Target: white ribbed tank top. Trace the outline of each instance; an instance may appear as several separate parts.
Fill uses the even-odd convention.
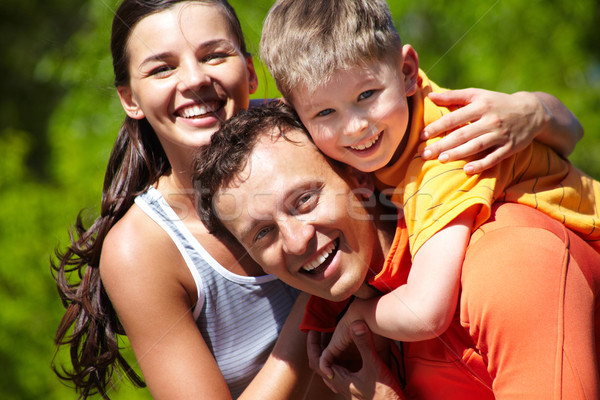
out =
[[[200,244],[186,227],[157,189],[150,187],[147,191],[135,199],[135,203],[167,232],[181,253],[196,283],[198,295],[198,299],[193,311],[193,315],[200,331],[217,362],[234,398],[238,397],[264,364],[299,292],[285,284],[272,275],[253,277],[240,276],[232,273],[219,264]]]

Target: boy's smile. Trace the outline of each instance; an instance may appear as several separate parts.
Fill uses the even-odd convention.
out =
[[[405,45],[402,50],[402,61],[374,60],[363,65],[336,71],[332,79],[315,89],[302,86],[296,89],[291,100],[300,118],[310,133],[318,147],[329,156],[365,172],[371,172],[386,166],[393,161],[396,150],[402,141],[410,120],[407,97],[415,93],[418,70],[418,59],[412,47]]]

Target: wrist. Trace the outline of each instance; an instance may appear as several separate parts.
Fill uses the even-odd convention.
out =
[[[540,134],[548,131],[548,128],[551,124],[553,120],[553,115],[550,109],[539,94],[536,92],[519,92],[515,93],[528,98],[532,105],[533,109],[530,115],[533,120],[536,127],[535,136],[539,136]]]

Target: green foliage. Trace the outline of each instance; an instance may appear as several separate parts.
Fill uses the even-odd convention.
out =
[[[63,312],[50,272],[49,261],[57,244],[63,249],[68,243],[68,231],[80,209],[85,208],[86,221],[91,221],[98,214],[103,176],[109,153],[124,115],[112,86],[112,70],[108,44],[111,20],[117,0],[49,0],[42,2],[0,1],[0,34],[4,39],[1,63],[6,77],[1,81],[0,134],[0,279],[0,367],[4,372],[0,377],[0,399],[63,399],[77,397],[73,390],[62,385],[51,371],[50,364],[54,349],[52,338]],[[600,177],[600,164],[594,160],[600,152],[600,53],[598,46],[600,6],[595,0],[534,0],[527,2],[512,0],[466,0],[453,2],[389,0],[402,37],[418,51],[422,67],[434,81],[448,88],[479,87],[510,92],[521,90],[542,90],[556,95],[579,117],[587,132],[572,157],[575,164],[596,178]],[[242,20],[250,51],[254,54],[260,82],[257,98],[278,96],[274,83],[257,58],[261,24],[272,0],[234,0],[233,4]],[[133,390],[129,384],[118,384],[113,397],[117,399],[151,398],[146,390]],[[60,352],[58,362],[66,362],[67,353]]]

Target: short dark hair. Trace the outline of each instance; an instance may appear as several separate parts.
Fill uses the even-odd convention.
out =
[[[281,137],[290,140],[284,136],[287,130],[298,130],[303,132],[309,137],[308,132],[293,109],[279,100],[257,107],[252,107],[248,110],[241,110],[233,117],[224,123],[218,131],[213,134],[209,144],[201,148],[195,157],[194,164],[193,180],[198,198],[197,206],[200,217],[210,233],[223,236],[228,234],[215,212],[213,206],[213,200],[216,193],[221,189],[231,184],[245,167],[252,152],[259,138],[265,135],[273,137]]]

